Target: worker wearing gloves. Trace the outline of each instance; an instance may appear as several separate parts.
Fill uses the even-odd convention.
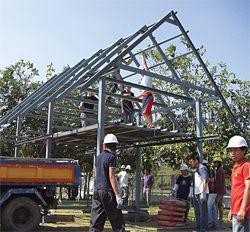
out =
[[[193,179],[194,196],[193,198],[196,222],[196,230],[202,232],[208,231],[208,211],[207,202],[209,191],[208,185],[209,177],[208,171],[206,167],[202,164],[200,164],[200,158],[198,154],[199,153],[193,153],[190,158],[190,163],[193,168],[194,168]]]
[[[104,139],[104,151],[100,154],[97,157],[95,165],[96,170],[95,181],[95,188],[93,196],[91,212],[90,226],[89,231],[92,232],[96,232],[103,231],[104,225],[107,218],[108,218],[111,224],[113,231],[125,232],[125,224],[122,212],[120,208],[123,203],[123,201],[119,192],[115,176],[116,159],[115,155],[116,149],[116,144],[119,142],[114,134],[107,134]]]
[[[191,185],[191,179],[192,179],[191,175],[189,175],[188,171],[188,167],[186,164],[182,164],[180,168],[181,174],[182,175],[179,175],[174,186],[173,191],[173,196],[177,198],[182,200],[186,200],[187,211],[186,212],[184,221],[186,221],[190,207],[190,203],[189,201],[192,197],[193,193],[193,189]]]
[[[178,176],[177,180],[174,186],[174,193],[173,195],[177,198],[187,200],[191,198],[192,191],[191,182],[191,177],[188,172],[188,167],[186,164],[182,164],[180,168],[181,174],[182,175]]]

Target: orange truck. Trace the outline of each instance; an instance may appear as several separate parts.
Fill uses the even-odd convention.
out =
[[[24,158],[4,157],[0,157],[0,211],[1,229],[16,231],[34,231],[40,224],[43,215],[47,215],[49,213],[49,209],[56,208],[57,204],[56,193],[56,187],[68,187],[77,188],[80,180],[80,168],[77,161],[66,159],[46,159]]]

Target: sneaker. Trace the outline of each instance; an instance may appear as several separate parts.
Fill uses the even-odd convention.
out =
[[[223,219],[219,219],[219,221],[218,219],[219,223],[224,223]]]

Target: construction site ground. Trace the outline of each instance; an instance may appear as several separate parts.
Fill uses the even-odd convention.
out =
[[[148,232],[158,231],[162,232],[166,231],[170,232],[185,231],[190,232],[195,230],[195,226],[194,213],[193,207],[190,209],[188,221],[184,227],[166,227],[162,226],[157,223],[158,205],[157,203],[156,203],[148,208],[149,216],[146,220],[141,220],[137,221],[131,220],[131,216],[129,222],[125,210],[124,214],[126,222],[126,231],[132,232],[137,231],[145,232],[150,231]],[[38,231],[88,231],[89,227],[90,217],[90,208],[84,208],[84,210],[80,209],[58,209],[54,211],[55,215],[74,215],[74,221],[72,222],[61,221],[52,223],[41,223]],[[220,229],[215,230],[217,231],[232,231],[231,223],[227,221],[227,215],[228,211],[227,208],[224,212],[224,222],[221,224]],[[107,219],[105,226],[104,232],[112,231],[111,226]]]

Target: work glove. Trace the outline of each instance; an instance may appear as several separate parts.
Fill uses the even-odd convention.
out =
[[[120,194],[117,194],[116,196],[117,208],[120,209],[121,209],[123,204],[123,200]]]
[[[192,201],[193,199],[193,195],[194,194],[190,193],[187,198],[188,201]]]
[[[176,197],[176,191],[174,190],[172,190],[172,195],[171,193],[172,197]]]
[[[200,200],[202,204],[203,203],[207,202],[207,196],[206,192],[202,192],[200,196]]]

